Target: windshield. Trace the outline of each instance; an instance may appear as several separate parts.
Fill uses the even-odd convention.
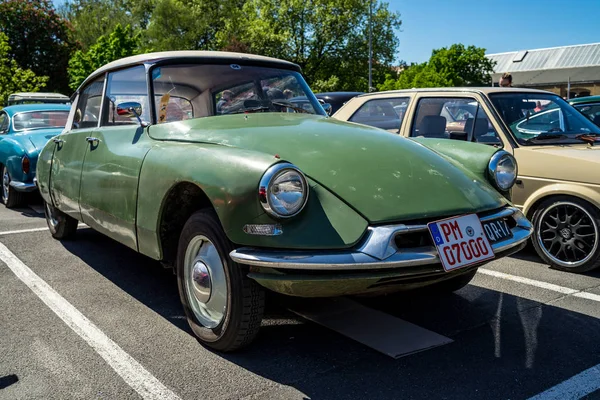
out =
[[[60,128],[64,128],[68,117],[69,111],[65,110],[66,111],[40,111],[24,112],[18,113],[13,116],[13,130],[18,131],[37,129]]]
[[[501,117],[508,126],[520,144],[552,144],[557,142],[566,143],[581,143],[587,141],[580,137],[600,135],[600,129],[565,101],[557,95],[541,93],[516,93],[500,93],[490,94],[490,99]]]
[[[223,65],[189,65],[180,65],[157,67],[152,70],[154,93],[158,97],[157,105],[158,123],[190,118],[261,112],[326,114],[300,73],[290,70],[266,67],[231,64]],[[176,99],[187,106],[183,119],[170,110],[182,108],[180,103],[176,108],[172,103]],[[293,101],[299,97],[306,99],[304,105]]]

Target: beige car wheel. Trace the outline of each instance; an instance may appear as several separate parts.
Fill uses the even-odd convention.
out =
[[[567,196],[553,197],[541,203],[533,215],[534,231],[532,241],[535,248],[540,257],[554,268],[574,272],[585,272],[600,266],[600,251],[599,238],[600,214],[598,210],[586,202],[579,199]]]

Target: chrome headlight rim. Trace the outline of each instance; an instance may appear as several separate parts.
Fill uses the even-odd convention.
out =
[[[288,162],[281,162],[271,166],[263,175],[259,183],[259,200],[263,208],[267,214],[278,219],[288,219],[297,216],[305,207],[307,203],[310,191],[306,177],[300,169],[294,165]],[[292,170],[300,176],[306,194],[305,194],[301,205],[298,210],[290,214],[281,214],[273,209],[269,201],[269,191],[274,180],[288,170]]]
[[[511,189],[514,185],[517,179],[518,175],[518,164],[514,156],[510,153],[504,150],[499,150],[492,156],[488,165],[488,173],[492,182],[497,189],[503,191],[507,191]],[[502,187],[498,181],[496,174],[499,164],[506,158],[511,159],[515,167],[514,170],[514,175],[511,183],[506,187]]]

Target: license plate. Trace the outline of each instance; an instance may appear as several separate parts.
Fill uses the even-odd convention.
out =
[[[445,270],[450,271],[463,267],[494,258],[493,250],[476,213],[462,216],[429,223],[428,228],[438,251],[439,257]]]
[[[513,236],[512,232],[507,223],[504,219],[498,219],[498,220],[482,222],[482,226],[491,245],[509,238],[512,238]]]

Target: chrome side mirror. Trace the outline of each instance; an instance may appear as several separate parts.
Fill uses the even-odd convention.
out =
[[[117,105],[116,110],[117,115],[125,117],[136,117],[141,126],[144,127],[148,125],[141,120],[142,111],[142,105],[137,102],[125,102]]]
[[[323,109],[325,110],[328,116],[330,116],[332,111],[332,107],[330,103],[325,103],[323,104],[322,105]]]

